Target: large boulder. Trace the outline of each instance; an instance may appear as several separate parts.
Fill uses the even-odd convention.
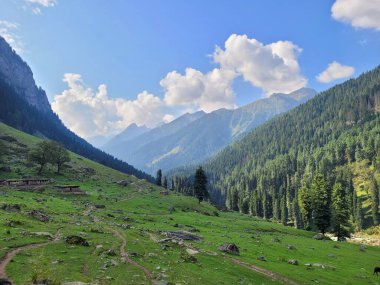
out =
[[[32,217],[42,222],[49,222],[50,218],[46,214],[39,210],[33,210],[27,213],[27,214]]]
[[[219,248],[219,250],[227,253],[235,255],[239,255],[240,254],[239,249],[236,244],[232,243],[226,243],[222,245]]]
[[[1,209],[9,212],[20,212],[21,210],[21,206],[18,204],[5,204],[1,206]]]
[[[71,236],[66,237],[65,242],[66,240],[66,243],[70,244],[86,246],[89,246],[89,243],[86,241],[87,240],[79,236],[78,236],[73,235]]]

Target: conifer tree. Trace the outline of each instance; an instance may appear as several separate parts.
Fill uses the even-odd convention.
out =
[[[197,199],[198,197],[199,203],[208,198],[209,196],[209,194],[207,188],[207,178],[203,169],[201,168],[203,167],[199,167],[196,171],[194,181],[194,194]]]
[[[161,186],[162,186],[162,171],[160,168],[157,172],[156,177],[156,185]]]
[[[324,234],[330,225],[330,212],[329,197],[325,179],[323,175],[317,174],[314,178],[312,182],[311,187],[313,195],[313,217],[314,223],[319,230]]]
[[[168,183],[167,178],[168,177],[164,176],[162,185],[166,190],[168,187]]]
[[[348,224],[350,213],[349,202],[346,191],[340,182],[335,183],[333,188],[332,203],[332,208],[334,224],[334,232],[339,240],[341,238],[347,236],[347,232],[344,228],[344,226],[348,226]]]

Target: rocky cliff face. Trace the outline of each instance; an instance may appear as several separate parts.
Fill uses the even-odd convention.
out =
[[[30,104],[34,106],[39,110],[45,112],[51,111],[51,108],[45,92],[45,91],[40,88],[36,86],[31,69],[16,53],[5,40],[5,39],[0,36],[0,76],[8,83],[14,87],[18,94],[22,94],[23,98]]]

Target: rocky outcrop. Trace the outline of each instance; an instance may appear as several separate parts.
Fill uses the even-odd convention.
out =
[[[40,88],[36,86],[31,69],[11,47],[5,40],[5,39],[0,36],[0,76],[5,82],[10,84],[17,92],[18,94],[22,94],[23,98],[31,105],[35,106],[38,110],[42,111],[47,112],[51,111],[51,108],[45,92],[45,91]]]

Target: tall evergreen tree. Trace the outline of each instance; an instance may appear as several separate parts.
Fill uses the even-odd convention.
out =
[[[307,188],[305,185],[301,188],[300,193],[300,205],[302,217],[305,229],[307,230],[311,230],[312,226],[312,222],[313,200],[312,190]]]
[[[364,214],[362,206],[362,202],[360,197],[357,197],[356,206],[356,225],[356,229],[357,231],[361,231],[363,229],[364,225]]]
[[[161,186],[162,186],[162,171],[160,168],[157,172],[156,177],[156,185]]]
[[[374,225],[379,225],[380,220],[379,209],[379,190],[377,182],[374,176],[374,174],[371,179],[370,185],[371,205],[371,210],[373,222]]]
[[[197,199],[198,197],[199,203],[208,198],[209,196],[209,194],[207,188],[207,178],[203,169],[201,168],[203,167],[199,167],[196,171],[194,181],[194,194]]]
[[[330,210],[328,190],[326,184],[325,177],[321,174],[317,174],[314,178],[312,182],[311,187],[313,195],[313,215],[314,223],[319,230],[324,234],[330,225]]]
[[[162,185],[166,190],[168,187],[168,183],[167,178],[168,177],[164,176]]]
[[[347,236],[348,232],[345,230],[344,226],[348,226],[349,219],[350,215],[349,199],[348,199],[346,190],[345,190],[340,182],[335,183],[333,188],[332,203],[332,207],[334,226],[334,232],[339,240],[341,238]]]

